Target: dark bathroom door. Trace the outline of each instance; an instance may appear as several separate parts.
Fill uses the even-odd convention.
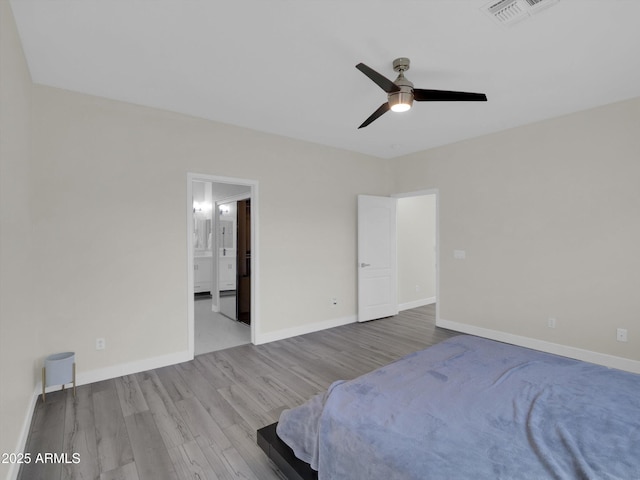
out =
[[[251,231],[250,227],[251,223],[251,199],[243,200],[237,202],[237,288],[237,319],[242,322],[250,325],[251,321]]]

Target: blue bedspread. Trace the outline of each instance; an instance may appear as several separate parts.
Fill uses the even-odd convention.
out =
[[[319,480],[338,479],[420,479],[640,479],[640,375],[634,374],[462,334],[353,380],[334,382],[326,393],[313,398],[305,404],[282,413],[277,432],[299,457],[319,472]]]

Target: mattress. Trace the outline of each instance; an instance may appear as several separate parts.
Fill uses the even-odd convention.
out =
[[[471,336],[460,335],[352,380],[334,382],[329,389],[301,406],[282,412],[276,433],[292,449],[296,456],[318,471],[319,479],[509,479],[640,479],[640,375]]]

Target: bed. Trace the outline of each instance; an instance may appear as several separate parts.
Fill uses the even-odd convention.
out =
[[[324,394],[315,396],[301,406],[282,412],[279,422],[258,432],[258,440],[265,452],[288,464],[281,467],[290,478],[307,479],[464,479],[640,479],[640,375],[471,336],[459,335],[350,381],[335,381]]]

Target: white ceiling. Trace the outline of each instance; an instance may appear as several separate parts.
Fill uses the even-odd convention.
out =
[[[385,158],[389,158],[629,98],[640,96],[640,0],[565,0],[514,26],[498,25],[481,10],[488,0],[341,0],[248,0],[11,0],[33,82],[191,115]],[[354,67],[361,61],[393,80],[392,59],[402,56],[411,58],[411,68],[407,76],[417,87],[487,93],[488,103],[418,103],[406,114],[387,113],[368,127],[356,129],[387,98],[384,92]]]

